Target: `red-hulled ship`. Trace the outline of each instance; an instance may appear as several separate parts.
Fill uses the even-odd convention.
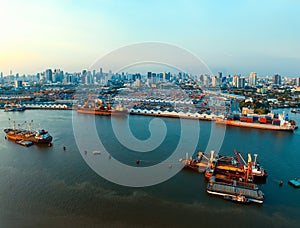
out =
[[[48,132],[44,130],[45,129],[35,131],[29,130],[19,129],[13,128],[6,128],[8,129],[4,129],[7,139],[9,139],[15,141],[20,141],[24,140],[26,141],[30,141],[36,144],[51,144],[53,138],[52,137]]]
[[[217,124],[222,124],[239,127],[253,128],[269,130],[285,131],[289,131],[293,132],[297,127],[297,123],[293,120],[289,120],[287,114],[285,117],[284,114],[280,114],[279,113],[278,118],[274,118],[274,115],[270,116],[271,115],[263,116],[228,116],[224,118],[216,118],[215,120]]]

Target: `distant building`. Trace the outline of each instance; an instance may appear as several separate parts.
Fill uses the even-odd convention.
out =
[[[133,85],[133,86],[138,87],[142,86],[141,85],[141,80],[140,79],[136,79],[136,80]]]
[[[275,74],[274,76],[274,80],[273,80],[275,85],[281,85],[281,76],[279,74]]]
[[[257,73],[256,72],[252,72],[250,73],[249,82],[249,86],[254,87],[256,86],[257,82]]]
[[[0,84],[4,84],[3,73],[4,72],[0,72]]]
[[[219,85],[218,80],[219,79],[215,76],[212,76],[211,79],[212,82],[211,83],[212,87],[217,87]]]
[[[218,78],[221,79],[222,79],[222,72],[218,72]]]
[[[237,88],[238,86],[240,76],[236,75],[234,75],[232,81],[232,86]]]
[[[53,81],[52,70],[51,69],[47,69],[45,72],[45,77],[46,81],[51,82]]]
[[[14,83],[14,87],[17,88],[21,88],[22,86],[22,81],[20,80],[15,80]]]
[[[64,78],[64,72],[59,69],[55,69],[52,76],[52,82],[56,83],[57,82],[62,82]]]
[[[296,78],[296,86],[299,87],[300,85],[300,77]]]
[[[245,78],[243,77],[238,76],[240,75],[234,75],[232,81],[232,86],[236,88],[244,88],[245,86]]]

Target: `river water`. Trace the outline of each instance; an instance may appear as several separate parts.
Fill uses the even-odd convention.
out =
[[[8,120],[9,118],[19,123],[34,121],[34,127],[47,129],[54,139],[52,147],[36,145],[27,148],[5,139],[4,131],[0,132],[0,227],[81,227],[86,226],[121,227],[190,227],[211,225],[236,227],[240,226],[257,227],[300,227],[299,189],[295,189],[286,183],[295,177],[300,177],[300,130],[293,133],[231,127],[224,128],[211,122],[188,120],[182,122],[178,119],[162,118],[166,131],[165,139],[155,148],[147,153],[139,153],[121,144],[113,130],[111,117],[95,116],[74,113],[73,111],[33,110],[17,113],[0,112],[0,125],[3,129],[12,125]],[[263,205],[241,205],[226,201],[219,197],[211,196],[206,193],[206,182],[203,175],[189,170],[182,170],[176,174],[176,169],[180,166],[177,158],[166,163],[166,172],[174,172],[174,176],[163,183],[147,187],[126,187],[113,183],[98,175],[86,162],[85,156],[97,159],[105,154],[93,155],[89,147],[85,153],[77,147],[78,139],[74,135],[74,117],[81,121],[80,133],[89,132],[88,122],[92,119],[103,144],[112,157],[106,158],[108,163],[113,158],[128,166],[142,169],[162,162],[169,158],[179,143],[183,127],[188,130],[185,133],[186,151],[181,151],[183,155],[188,152],[215,150],[223,155],[234,155],[234,149],[241,151],[245,159],[248,153],[257,153],[260,162],[269,173],[266,183],[260,186],[265,194],[265,201]],[[118,125],[120,129],[128,123],[133,136],[140,140],[145,140],[161,131],[161,121],[150,125],[153,117],[135,116],[117,117],[114,123]],[[300,115],[290,113],[290,117],[300,123]],[[87,133],[86,143],[92,144]],[[279,187],[279,179],[285,183]],[[199,131],[195,135],[195,125]],[[215,130],[218,134],[210,134]],[[136,164],[136,160],[140,160],[140,164]],[[117,169],[113,175],[118,175]],[[128,182],[132,181],[128,175]],[[224,132],[224,138],[220,136]]]

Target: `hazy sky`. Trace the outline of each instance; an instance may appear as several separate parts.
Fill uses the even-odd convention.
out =
[[[259,75],[279,73],[285,76],[300,76],[300,0],[259,0],[255,1],[239,0],[198,0],[192,1],[182,0],[151,0],[147,1],[135,0],[96,1],[80,0],[35,1],[31,0],[0,0],[0,70],[6,75],[11,70],[23,74],[40,72],[48,68],[59,68],[69,72],[78,71],[87,68],[102,56],[120,47],[139,42],[153,41],[169,43],[187,49],[203,60],[214,72],[221,71],[232,74],[237,73],[248,75],[252,71],[256,71]]]

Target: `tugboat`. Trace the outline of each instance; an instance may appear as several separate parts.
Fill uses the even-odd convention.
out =
[[[15,121],[14,123],[14,127],[12,128],[8,128],[4,129],[5,135],[6,133],[6,138],[15,141],[20,141],[24,140],[26,141],[30,141],[36,144],[48,144],[50,147],[52,140],[52,136],[46,131],[44,129],[40,130],[33,131],[31,128],[31,123],[30,126],[30,130],[18,129],[15,126]]]
[[[225,195],[224,198],[226,200],[234,201],[235,202],[242,203],[247,204],[245,203],[250,203],[250,200],[240,193],[241,194],[239,194],[235,196],[229,195]]]

